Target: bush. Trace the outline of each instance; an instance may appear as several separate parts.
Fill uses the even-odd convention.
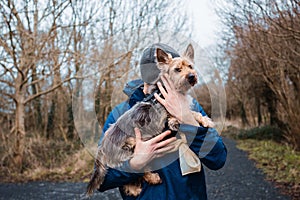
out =
[[[281,142],[285,140],[283,133],[279,128],[271,126],[264,126],[262,127],[258,127],[247,130],[240,130],[239,134],[236,136],[238,140],[239,139],[248,139],[265,140],[272,140],[276,142]]]

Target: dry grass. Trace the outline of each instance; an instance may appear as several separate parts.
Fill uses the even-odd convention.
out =
[[[229,125],[231,126],[227,126],[224,132],[224,136],[230,137],[235,139],[238,143],[237,147],[243,150],[248,152],[249,158],[255,161],[257,168],[261,169],[266,175],[269,180],[274,182],[279,188],[280,186],[282,192],[288,194],[294,199],[300,199],[300,152],[293,149],[291,145],[287,142],[279,129],[274,127],[266,126],[245,129],[241,129],[235,126]]]
[[[10,141],[6,141],[6,143],[2,145],[3,148],[0,153],[1,161],[0,178],[2,182],[20,182],[44,180],[53,181],[87,181],[93,168],[93,158],[83,146],[77,141],[53,140],[51,140],[35,135],[26,138],[26,145],[24,155],[23,167],[22,172],[18,172],[14,168],[11,158],[12,152]]]
[[[249,158],[254,160],[258,168],[262,169],[265,174],[266,174],[268,179],[274,182],[281,188],[283,192],[293,197],[293,199],[300,199],[300,152],[294,150],[289,146],[285,144],[281,144],[270,140],[261,140],[248,139],[244,140],[238,140],[238,148],[249,152]]]
[[[43,180],[58,181],[76,181],[74,182],[81,181],[88,181],[90,176],[90,172],[91,172],[93,165],[93,161],[94,163],[92,156],[84,149],[80,149],[82,150],[79,150],[75,153],[66,157],[66,162],[63,164],[59,166],[52,168],[50,168],[40,167],[33,170],[28,170],[23,174],[31,181]]]

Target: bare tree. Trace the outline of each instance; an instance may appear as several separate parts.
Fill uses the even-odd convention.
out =
[[[250,1],[244,2],[236,0],[228,0],[231,10],[222,10],[221,15],[228,20],[224,22],[228,27],[225,38],[229,45],[225,48],[231,60],[230,72],[232,75],[230,81],[232,86],[235,85],[239,90],[232,93],[246,97],[241,101],[248,107],[247,116],[251,115],[251,110],[256,110],[258,124],[262,123],[262,117],[267,114],[260,111],[267,110],[270,117],[269,122],[273,125],[280,127],[285,133],[287,138],[295,148],[300,148],[299,124],[295,121],[299,121],[300,112],[299,108],[299,75],[300,70],[299,63],[299,43],[300,39],[299,12],[299,1],[295,0],[291,0],[286,2],[274,0],[264,1]],[[268,109],[261,109],[265,107]]]
[[[0,11],[1,15],[0,21],[2,34],[0,38],[1,54],[1,77],[0,81],[2,85],[10,88],[10,92],[3,91],[1,96],[5,96],[13,100],[12,110],[14,108],[14,112],[15,116],[14,123],[11,133],[15,139],[13,149],[13,160],[17,168],[21,171],[22,167],[25,137],[26,133],[25,126],[25,122],[26,106],[33,101],[36,101],[35,108],[40,113],[39,104],[36,100],[42,96],[51,93],[61,87],[65,83],[76,77],[74,76],[68,77],[61,79],[61,71],[65,65],[66,60],[70,53],[69,47],[71,43],[70,36],[67,31],[72,23],[72,20],[66,20],[68,15],[70,14],[68,9],[72,3],[71,1],[50,1],[45,2],[36,0],[32,1],[17,2],[9,0],[10,1],[1,1]]]

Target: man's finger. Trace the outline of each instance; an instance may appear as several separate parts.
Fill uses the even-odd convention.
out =
[[[136,141],[140,141],[141,139],[141,133],[139,129],[138,128],[134,128],[135,133],[136,137]]]
[[[158,82],[157,85],[160,91],[165,98],[167,96],[167,92],[162,85],[161,82]]]
[[[176,139],[176,137],[170,137],[172,138],[168,138],[167,140],[160,141],[162,142],[157,143],[156,148],[157,149],[162,148],[167,145],[175,141]]]
[[[175,89],[173,82],[171,81],[168,74],[165,74],[161,77],[163,82],[165,86],[167,91],[171,91],[170,90],[174,91]]]
[[[165,105],[165,100],[162,98],[156,93],[154,95],[157,101],[163,105]]]
[[[168,130],[159,135],[155,137],[150,140],[148,140],[152,143],[158,143],[159,142],[164,138],[172,132],[169,130]]]
[[[174,149],[175,147],[175,145],[172,145],[168,146],[158,149],[155,151],[156,157],[160,157],[166,153]]]
[[[171,89],[169,83],[165,77],[164,74],[162,77],[161,75],[161,79],[167,91],[170,91]]]

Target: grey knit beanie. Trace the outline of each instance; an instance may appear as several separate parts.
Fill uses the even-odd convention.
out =
[[[141,77],[143,81],[149,84],[153,84],[156,80],[160,72],[160,71],[157,67],[156,59],[155,55],[156,53],[156,49],[159,48],[166,52],[167,53],[171,54],[174,59],[174,57],[178,57],[180,56],[176,50],[175,50],[171,47],[165,44],[159,43],[155,43],[145,49],[144,50],[140,60],[140,69]]]

